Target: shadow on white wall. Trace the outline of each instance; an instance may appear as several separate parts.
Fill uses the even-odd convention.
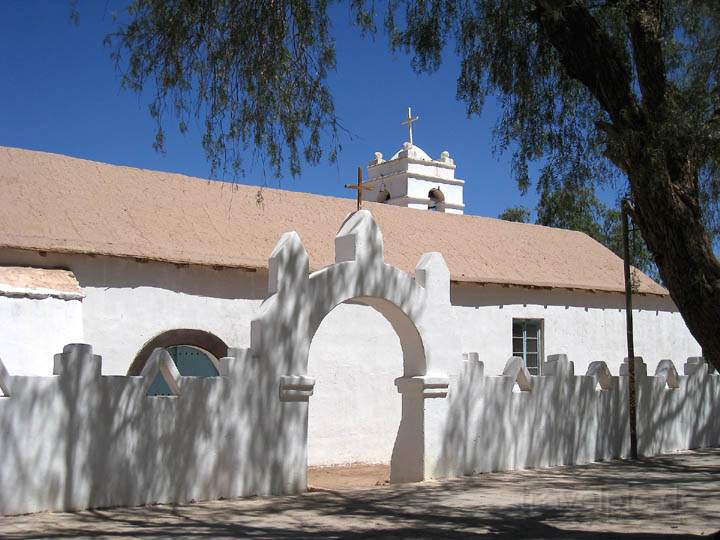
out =
[[[394,381],[402,400],[400,424],[391,459],[391,481],[402,482],[494,470],[577,463],[626,455],[625,375],[611,376],[606,365],[595,363],[585,376],[575,376],[573,365],[562,355],[550,356],[541,377],[530,376],[521,359],[510,359],[501,377],[487,377],[477,355],[463,355],[450,300],[449,271],[438,253],[421,256],[413,278],[384,262],[382,236],[368,211],[351,213],[335,239],[336,263],[310,275],[307,254],[295,232],[283,235],[269,260],[269,296],[251,324],[251,348],[233,350],[219,361],[220,377],[181,377],[167,351],[156,348],[137,376],[101,376],[101,360],[87,344],[68,345],[55,359],[54,377],[10,376],[0,362],[0,472],[0,510],[1,514],[210,499],[248,495],[293,493],[306,490],[308,400],[312,399],[314,379],[308,371],[309,346],[322,320],[335,307],[350,300],[373,307],[385,317],[398,335],[403,357],[403,375]],[[702,359],[690,359],[680,377],[669,362],[662,362],[655,377],[646,376],[638,358],[640,449],[644,455],[680,449],[719,445],[720,415],[712,414],[720,399],[720,376],[709,374]],[[160,374],[172,396],[147,396],[149,385]]]

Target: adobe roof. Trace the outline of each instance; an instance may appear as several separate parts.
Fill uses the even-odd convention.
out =
[[[38,298],[53,297],[68,299],[78,299],[84,296],[80,287],[73,273],[67,270],[6,266],[0,266],[0,296],[26,296]]]
[[[257,201],[258,187],[194,178],[176,174],[106,164],[49,153],[0,146],[0,247],[55,252],[87,253],[203,265],[266,269],[269,255],[283,232],[297,230],[310,256],[312,270],[334,262],[334,236],[347,215],[355,209],[354,200],[264,188],[261,202]],[[372,212],[385,237],[385,261],[411,273],[423,252],[441,251],[455,281],[620,292],[624,291],[622,259],[584,233],[468,215],[456,215],[416,210],[367,202],[363,206]],[[639,293],[666,295],[668,291],[643,274],[639,275]]]

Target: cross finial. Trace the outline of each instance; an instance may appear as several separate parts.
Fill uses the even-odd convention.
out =
[[[412,124],[413,122],[419,120],[418,116],[413,117],[411,111],[411,107],[408,107],[408,115],[406,119],[401,122],[402,125],[407,125],[409,132],[409,141],[412,146],[413,141]]]
[[[358,211],[362,208],[363,191],[371,191],[374,189],[371,187],[363,184],[363,177],[362,168],[358,166],[357,173],[357,184],[345,184],[345,187],[349,189],[353,189],[357,190],[357,209]]]

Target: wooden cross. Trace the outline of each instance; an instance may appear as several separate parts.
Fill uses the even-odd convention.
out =
[[[406,119],[401,122],[401,125],[407,125],[409,130],[409,141],[412,146],[413,141],[412,124],[413,122],[419,120],[418,116],[413,117],[411,112],[411,108],[408,106],[408,115]]]
[[[364,185],[363,182],[363,177],[362,168],[358,166],[357,173],[357,184],[345,184],[345,188],[357,190],[357,209],[358,211],[362,208],[363,191],[373,191],[372,187]]]

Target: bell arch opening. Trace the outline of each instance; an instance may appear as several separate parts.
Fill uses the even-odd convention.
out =
[[[438,187],[429,190],[428,195],[428,209],[433,211],[444,212],[445,210],[445,196],[441,189]]]
[[[379,486],[389,481],[410,481],[422,479],[422,431],[415,421],[415,414],[407,414],[404,398],[395,386],[395,378],[423,375],[425,371],[425,356],[421,336],[409,317],[398,307],[386,299],[370,297],[354,297],[335,306],[314,326],[308,356],[308,373],[315,378],[315,388],[309,403],[307,434],[308,485],[330,488]],[[397,474],[397,469],[408,470],[408,463],[414,463],[414,474]],[[413,433],[408,434],[408,416],[411,420]]]

